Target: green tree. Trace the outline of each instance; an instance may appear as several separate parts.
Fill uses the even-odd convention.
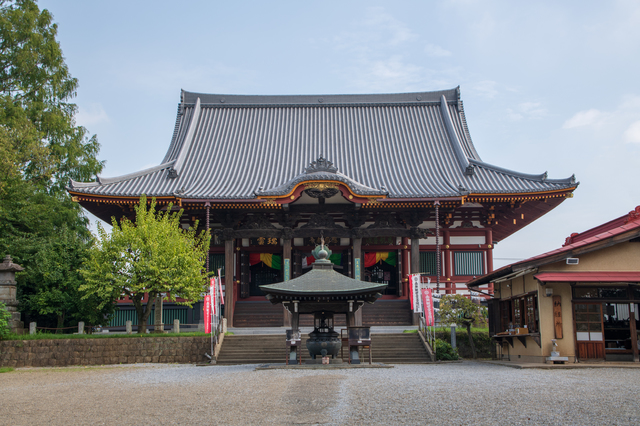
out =
[[[102,301],[99,306],[113,302],[123,295],[128,296],[136,309],[140,333],[146,332],[146,326],[153,302],[158,294],[166,293],[169,300],[175,301],[177,296],[188,301],[182,303],[191,307],[193,301],[199,300],[206,289],[206,275],[204,267],[209,248],[210,236],[208,231],[196,232],[197,224],[187,230],[182,229],[179,222],[184,210],[171,213],[172,205],[167,206],[166,211],[157,211],[155,199],[147,206],[146,196],[142,196],[135,210],[135,223],[124,218],[119,222],[113,217],[111,234],[107,233],[102,227],[98,225],[99,239],[92,248],[81,272],[87,282],[79,288],[86,293],[86,297],[97,295]],[[142,301],[146,293],[149,297],[149,302],[145,305]]]
[[[0,124],[8,129],[0,140],[0,152],[9,157],[15,165],[12,174],[19,172],[23,178],[30,180],[53,193],[63,193],[68,179],[89,180],[102,169],[103,163],[97,160],[99,145],[95,135],[88,139],[86,128],[76,125],[74,117],[77,110],[76,105],[68,101],[76,95],[78,81],[71,76],[63,57],[61,47],[56,39],[57,25],[52,22],[53,16],[46,10],[40,11],[34,0],[0,0],[0,118]],[[2,161],[6,168],[8,162]]]
[[[16,180],[6,187],[0,196],[0,254],[11,254],[15,262],[25,267],[25,271],[18,274],[18,298],[20,302],[20,310],[32,320],[43,326],[52,326],[63,327],[73,321],[81,320],[88,324],[103,323],[105,316],[112,312],[108,309],[98,309],[95,298],[82,301],[78,288],[84,281],[78,270],[87,256],[93,239],[87,228],[86,218],[79,214],[77,204],[68,199],[60,199],[37,189],[28,181]]]
[[[472,324],[478,324],[481,320],[483,307],[477,304],[470,299],[461,295],[446,295],[441,298],[439,309],[440,324],[454,324],[466,327],[470,345],[474,360],[477,356],[472,336],[471,329]]]
[[[87,227],[88,223],[79,205],[72,203],[64,188],[69,179],[89,180],[102,169],[103,163],[97,160],[99,145],[95,136],[87,138],[87,130],[75,123],[76,105],[69,102],[76,94],[78,83],[70,74],[56,37],[57,27],[47,9],[41,11],[34,0],[0,0],[0,134],[0,255],[10,254],[26,270],[18,276],[18,294],[22,312],[31,319],[47,325],[61,324],[83,312],[99,315],[89,299],[75,308],[71,302],[80,298],[75,294],[81,282],[76,269],[86,255],[91,238]]]

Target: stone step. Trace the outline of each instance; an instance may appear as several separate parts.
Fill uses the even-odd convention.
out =
[[[286,359],[286,345],[283,335],[239,335],[237,336],[226,336],[218,360],[218,364],[228,364],[283,363]],[[430,359],[418,335],[414,333],[407,333],[403,334],[372,334],[372,357],[375,362],[381,362],[390,364],[399,363],[428,363]],[[310,358],[303,341],[302,350],[302,360]],[[368,360],[368,350],[361,349],[361,359]],[[344,353],[346,361],[347,352],[345,348]]]

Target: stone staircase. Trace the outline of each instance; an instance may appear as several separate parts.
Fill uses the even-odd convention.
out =
[[[281,364],[285,363],[286,350],[284,335],[234,335],[226,336],[217,360],[217,364],[222,365],[253,364]],[[418,334],[414,333],[397,333],[393,334],[372,334],[372,361],[388,364],[429,363],[430,358]],[[302,353],[302,362],[309,358],[305,345],[306,338],[303,338]],[[368,362],[368,352],[360,354],[363,362]],[[347,351],[344,349],[345,362],[347,362]]]
[[[235,303],[234,322],[234,327],[246,327],[250,328],[265,327],[282,327],[284,320],[284,314],[282,305],[274,305],[267,301],[250,301],[244,302],[240,301]],[[379,300],[372,304],[365,304],[362,309],[363,325],[368,326],[399,326],[412,324],[412,314],[409,300]],[[300,327],[313,327],[313,315],[300,315]],[[335,314],[335,327],[346,326],[346,314]]]
[[[275,305],[267,301],[254,301],[250,302],[236,302],[234,316],[234,327],[279,327],[283,326],[284,318],[284,314],[282,304]]]

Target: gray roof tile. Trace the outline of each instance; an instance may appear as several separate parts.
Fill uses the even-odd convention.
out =
[[[361,195],[379,193],[394,198],[452,197],[467,193],[519,193],[568,189],[577,186],[574,177],[561,180],[546,179],[546,175],[528,175],[493,166],[481,161],[470,138],[458,89],[418,93],[367,95],[254,96],[204,94],[183,92],[173,137],[162,164],[150,169],[111,179],[101,179],[93,184],[70,182],[69,190],[80,193],[117,196],[136,196],[144,193],[149,196],[178,195],[183,198],[220,199],[254,199],[262,186],[262,195],[281,195],[303,178],[305,167],[320,156],[333,162],[340,174],[330,176],[362,191]]]

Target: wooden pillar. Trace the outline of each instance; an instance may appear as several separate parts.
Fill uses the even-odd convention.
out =
[[[403,295],[408,295],[409,290],[408,279],[408,275],[411,271],[410,270],[410,263],[411,265],[410,256],[411,251],[409,247],[410,245],[409,238],[405,237],[402,239],[404,247],[402,251],[403,263],[404,267],[402,283],[403,289]]]
[[[487,229],[485,239],[486,239],[487,249],[487,270],[484,274],[493,272],[493,246],[492,229]]]
[[[414,227],[412,234],[411,243],[411,253],[410,251],[411,266],[410,270],[412,274],[415,273],[420,273],[420,263],[419,240],[419,236],[417,231]]]
[[[347,315],[347,326],[349,327],[356,326],[355,312],[348,312]]]
[[[487,249],[486,253],[487,259],[487,270],[484,274],[493,272],[494,268],[493,263],[493,248],[494,248],[493,244],[492,229],[488,228],[486,232],[486,239]],[[494,294],[494,285],[492,282],[488,284],[488,294]]]
[[[227,327],[233,327],[233,319],[235,303],[234,280],[234,272],[235,268],[234,259],[234,254],[235,238],[229,237],[225,239],[225,317],[227,320]]]
[[[631,343],[632,349],[634,362],[639,362],[640,360],[638,347],[637,340],[637,330],[635,318],[636,312],[635,312],[639,305],[636,305],[636,301],[631,301],[630,306],[633,309],[630,309],[630,321]]]
[[[283,281],[287,281],[291,279],[292,262],[291,257],[291,239],[283,237],[283,277]],[[295,330],[297,327],[297,323],[295,328],[293,327],[292,318],[292,314],[283,306],[283,323],[285,327],[291,327]],[[298,313],[296,313],[296,320],[297,322]]]
[[[445,294],[455,294],[455,290],[452,290],[452,287],[456,285],[451,282],[452,272],[452,257],[450,247],[450,232],[447,228],[442,230],[443,238],[443,248],[444,266],[443,270],[446,283],[445,287],[446,289]]]

